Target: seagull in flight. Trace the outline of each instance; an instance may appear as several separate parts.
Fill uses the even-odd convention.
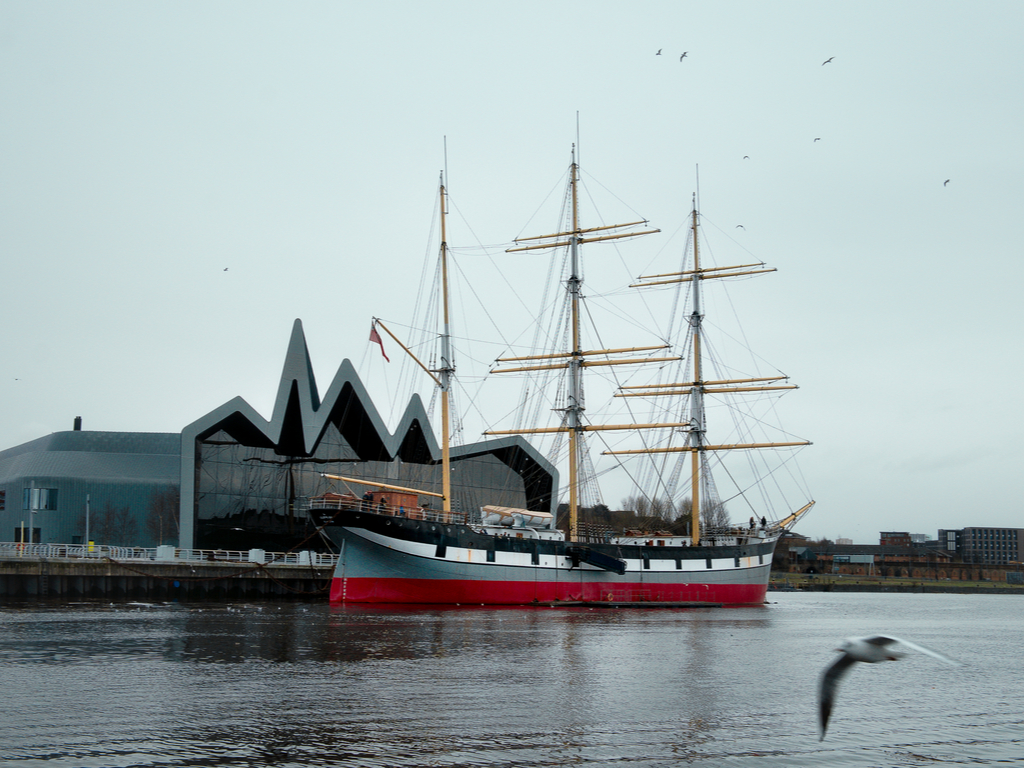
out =
[[[679,60],[681,61],[687,56],[688,52],[683,52],[685,53],[682,53]]]
[[[742,225],[736,225],[736,228],[740,228],[745,230],[745,227]]]
[[[958,663],[939,653],[914,643],[884,634],[846,639],[838,650],[841,654],[823,672],[819,685],[819,717],[820,739],[824,739],[834,702],[839,681],[856,662],[874,663],[889,660],[895,661],[907,654],[888,647],[893,644],[898,644],[934,657],[944,662],[954,665]]]
[[[655,55],[662,55],[662,49],[659,49]]]
[[[744,155],[743,159],[749,159],[749,157],[750,156]]]
[[[814,139],[814,142],[817,142],[821,140],[820,137],[818,137]]]
[[[822,65],[823,66],[826,64],[831,62],[834,58],[835,57],[830,57],[830,58],[823,62]]]
[[[948,185],[950,179],[948,179],[944,181],[944,186]]]

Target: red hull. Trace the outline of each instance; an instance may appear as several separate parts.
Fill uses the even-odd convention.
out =
[[[719,604],[762,604],[766,600],[767,584],[667,584],[635,582],[606,583],[462,580],[383,578],[333,578],[330,596],[331,603],[449,604],[527,605],[532,603],[621,601],[638,602],[703,602]]]

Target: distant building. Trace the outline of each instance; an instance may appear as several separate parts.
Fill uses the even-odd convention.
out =
[[[947,566],[953,561],[953,555],[934,548],[905,545],[852,545],[827,544],[815,545],[790,546],[788,568],[791,572],[853,574],[872,576],[888,576],[911,575],[910,569],[924,567],[937,568]]]
[[[958,553],[964,562],[984,564],[1006,564],[1020,562],[1024,549],[1024,528],[967,527],[959,531],[939,531],[940,537],[944,535],[947,542],[952,540],[958,548]],[[950,534],[955,534],[951,539]]]
[[[937,535],[938,543],[940,547],[946,551],[959,555],[963,547],[962,539],[963,529],[939,529]]]
[[[880,532],[880,546],[911,547],[911,534],[908,532]]]
[[[838,545],[853,545],[853,540],[849,538],[837,538],[835,543]]]

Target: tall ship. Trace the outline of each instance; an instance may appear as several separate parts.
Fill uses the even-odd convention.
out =
[[[775,545],[815,503],[807,496],[782,511],[757,509],[758,485],[777,481],[773,469],[728,475],[742,487],[724,500],[713,475],[726,467],[725,457],[759,452],[792,453],[810,442],[797,439],[753,440],[730,417],[728,430],[717,434],[706,420],[709,405],[742,397],[775,398],[794,387],[785,376],[726,375],[707,370],[708,346],[704,326],[704,283],[772,272],[761,263],[703,267],[699,239],[701,221],[695,196],[680,270],[636,278],[628,287],[633,291],[672,291],[678,338],[647,346],[592,348],[585,337],[584,247],[653,234],[646,221],[586,227],[580,223],[580,172],[574,148],[567,178],[562,232],[517,239],[507,253],[554,252],[562,256],[560,328],[534,337],[559,340],[561,349],[497,358],[494,375],[549,374],[558,377],[558,405],[549,409],[555,424],[484,432],[493,436],[523,435],[529,440],[547,440],[567,470],[562,503],[546,511],[485,503],[475,510],[452,509],[450,394],[454,377],[444,175],[439,185],[440,239],[439,363],[433,367],[415,360],[436,386],[441,404],[441,488],[432,490],[322,473],[338,490],[310,499],[310,511],[337,548],[339,556],[330,591],[330,603],[530,605],[588,603],[708,604],[743,605],[764,603]],[[608,510],[594,493],[592,444],[602,444],[607,461],[636,462],[625,474],[647,484],[628,499],[650,513],[617,527],[588,522],[588,513]],[[623,423],[593,423],[586,410],[588,376],[615,370],[613,395],[619,403],[644,404],[655,418],[642,420],[631,406]],[[389,328],[375,318],[370,340],[380,342],[379,328],[413,354]],[[751,512],[748,521],[736,525],[729,517],[733,504]],[[653,370],[642,382],[618,371]],[[636,448],[608,438],[626,435],[635,439]],[[761,420],[749,407],[728,411]]]

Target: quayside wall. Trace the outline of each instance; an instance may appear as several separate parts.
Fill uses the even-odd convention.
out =
[[[11,545],[0,544],[0,604],[42,600],[59,602],[85,600],[196,601],[209,600],[326,599],[336,557],[313,552],[283,553],[177,550],[167,547],[155,550],[98,548],[82,552],[73,547],[53,549],[54,545],[25,545],[22,549],[11,551]]]

